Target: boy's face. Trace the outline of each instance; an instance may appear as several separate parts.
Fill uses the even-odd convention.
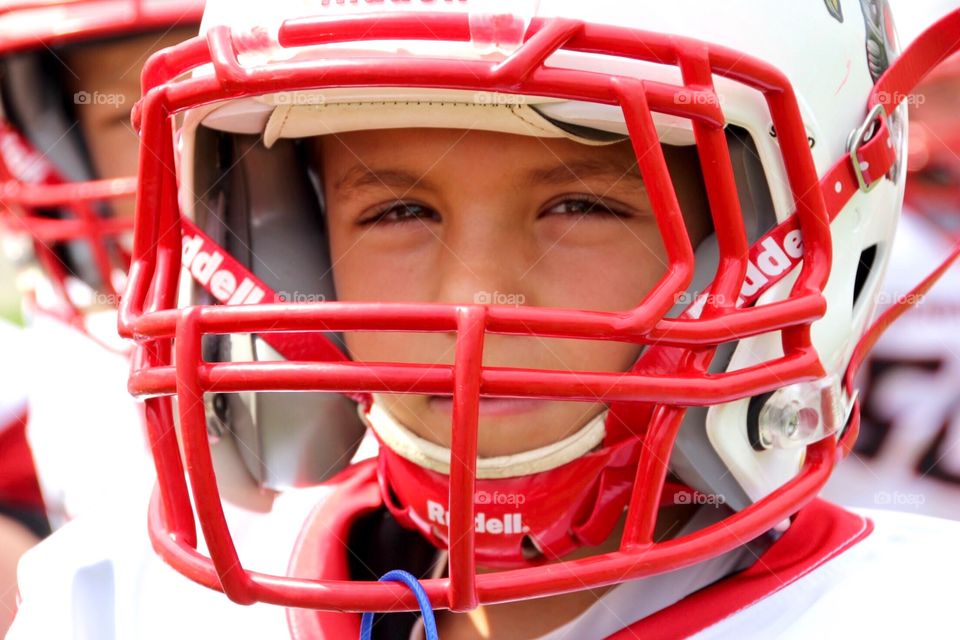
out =
[[[409,129],[385,131],[365,131],[318,138],[314,147],[325,194],[335,284],[339,301],[365,301],[514,304],[622,312],[634,308],[667,271],[666,252],[629,142],[593,147],[562,139],[545,139],[490,132],[441,129]],[[506,455],[544,446],[571,435],[604,408],[601,403],[482,398],[480,404],[479,455]],[[613,372],[627,371],[640,353],[639,346],[612,342],[486,335],[483,360],[486,366]],[[356,360],[452,364],[456,344],[453,334],[349,333],[345,342]],[[397,394],[378,398],[396,419],[420,436],[447,447],[450,443],[451,405],[450,397]],[[687,156],[670,162],[685,211],[693,211],[687,225],[695,246],[710,230],[701,183]]]
[[[140,96],[140,73],[145,62],[151,54],[163,48],[174,45],[196,35],[196,27],[183,27],[164,33],[151,33],[119,40],[80,46],[66,50],[62,57],[66,69],[63,74],[75,105],[76,116],[98,178],[117,178],[137,175],[139,139],[130,121],[131,110]],[[134,202],[131,197],[113,202],[116,215],[123,217],[133,217]]]

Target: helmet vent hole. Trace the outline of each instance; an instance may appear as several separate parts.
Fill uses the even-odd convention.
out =
[[[876,257],[877,249],[877,245],[874,244],[862,251],[858,263],[853,294],[853,305],[856,307],[864,287],[873,269]]]
[[[524,559],[528,561],[534,561],[541,560],[545,557],[531,536],[527,535],[522,538],[521,545],[521,552]]]
[[[401,501],[395,492],[392,486],[386,483],[385,501],[389,502],[388,506],[391,510],[398,511],[403,511],[404,509]]]

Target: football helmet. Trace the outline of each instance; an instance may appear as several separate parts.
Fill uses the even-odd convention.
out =
[[[358,420],[345,402],[355,402],[381,444],[376,467],[384,501],[395,520],[449,551],[449,576],[422,582],[432,605],[461,611],[481,604],[542,596],[640,578],[699,562],[789,525],[789,518],[814,497],[857,432],[854,392],[843,384],[847,364],[869,322],[901,206],[905,133],[904,110],[877,95],[901,90],[908,80],[885,74],[898,53],[887,3],[879,0],[784,4],[606,1],[345,3],[320,0],[248,5],[209,1],[199,37],[152,57],[143,74],[144,96],[134,112],[142,137],[133,260],[120,314],[120,332],[138,343],[129,389],[145,399],[159,479],[149,521],[154,548],[178,571],[241,602],[354,611],[416,609],[415,597],[399,585],[265,575],[243,567],[226,522],[211,456],[211,440],[234,437],[251,475],[266,487],[289,482],[277,470],[314,468],[317,482],[343,466],[356,439]],[[598,144],[630,139],[649,194],[669,265],[635,308],[620,312],[507,304],[489,298],[448,303],[340,301],[330,283],[321,191],[302,160],[302,139],[359,130],[410,127],[477,129]],[[481,396],[602,402],[608,409],[561,445],[570,455],[538,450],[508,461],[477,457],[478,409]],[[625,373],[489,366],[481,358],[485,337],[499,335],[642,344],[642,354]],[[454,363],[368,362],[348,359],[340,336],[355,331],[439,333],[455,336]],[[731,515],[717,525],[660,543],[653,536],[670,473],[696,492],[723,495]],[[416,439],[373,399],[387,393],[452,395],[451,449]],[[691,242],[665,156],[667,146],[697,150],[714,232],[696,247]],[[619,551],[563,561],[572,550],[605,540],[624,517]],[[316,421],[309,444],[283,412]],[[536,496],[522,504],[483,499],[497,494]],[[327,466],[303,460],[323,442]],[[940,45],[927,41],[921,67]],[[284,292],[301,292],[309,301],[288,300]]]
[[[79,321],[85,307],[116,307],[129,261],[129,239],[133,220],[112,215],[117,202],[134,198],[136,191],[133,166],[128,176],[101,179],[90,156],[89,142],[77,125],[75,109],[103,100],[116,98],[82,90],[68,96],[62,76],[68,73],[61,56],[66,48],[199,24],[203,3],[196,0],[11,0],[0,3],[0,198],[0,231],[7,254],[20,270],[24,292],[31,298],[41,296],[44,300],[36,306],[69,321]]]

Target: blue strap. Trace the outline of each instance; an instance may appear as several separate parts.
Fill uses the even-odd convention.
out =
[[[426,640],[439,640],[433,609],[425,591],[416,577],[406,571],[398,570],[392,570],[382,576],[379,581],[382,582],[386,581],[403,583],[414,593],[421,611],[424,627]],[[371,640],[374,614],[373,612],[367,612],[362,615],[361,624],[360,640]]]

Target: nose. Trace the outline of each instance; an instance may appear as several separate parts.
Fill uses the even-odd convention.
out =
[[[440,262],[439,288],[436,301],[461,304],[536,304],[524,283],[524,278],[532,263],[531,254],[520,228],[522,222],[503,215],[478,215],[458,217],[463,223],[449,226],[445,231],[443,240],[444,248]]]

